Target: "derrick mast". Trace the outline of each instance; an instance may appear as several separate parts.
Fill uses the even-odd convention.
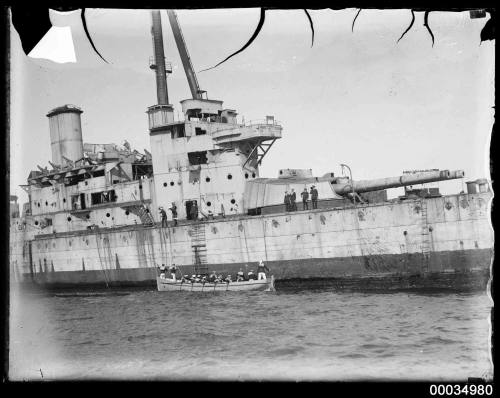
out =
[[[198,82],[188,51],[182,32],[181,28],[178,22],[177,16],[174,10],[167,10],[167,12],[174,37],[183,65],[183,66],[193,99],[202,99],[202,94],[207,92],[200,89]]]

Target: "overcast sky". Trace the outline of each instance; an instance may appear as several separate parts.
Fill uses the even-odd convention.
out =
[[[355,9],[310,11],[316,29],[313,48],[308,19],[302,10],[268,11],[261,34],[248,49],[217,68],[197,74],[201,88],[207,90],[209,98],[223,100],[225,107],[235,109],[248,121],[272,115],[283,124],[283,136],[265,157],[260,173],[261,177],[277,177],[279,168],[311,168],[316,176],[331,171],[340,174],[339,162],[351,166],[354,180],[401,175],[402,170],[435,168],[466,171],[466,180],[489,176],[489,143],[494,111],[494,42],[480,42],[480,30],[488,19],[469,19],[469,13],[431,13],[429,19],[435,38],[435,47],[423,24],[423,13],[417,13],[414,26],[398,44],[398,39],[411,21],[410,10],[362,10],[351,33]],[[94,52],[84,36],[79,12],[63,14],[51,13],[53,26],[71,26],[77,62],[61,64],[25,57],[17,33],[12,27],[11,89],[11,193],[26,199],[18,185],[25,183],[30,170],[47,165],[51,155],[47,112],[58,105],[73,104],[83,108],[82,125],[84,142],[122,144],[125,138],[137,150],[150,149],[146,108],[156,102],[155,76],[148,66],[152,50],[150,11],[87,9],[86,14],[88,27],[97,48],[110,64],[104,63]],[[257,9],[179,10],[178,16],[194,66],[197,71],[214,65],[247,42],[256,27],[261,12]],[[173,73],[167,78],[170,101],[180,113],[179,101],[191,96],[165,11],[162,16],[166,57],[173,64]],[[441,184],[442,192],[461,190],[461,183]]]

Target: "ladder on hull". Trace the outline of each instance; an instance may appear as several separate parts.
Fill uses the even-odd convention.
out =
[[[430,264],[431,245],[430,238],[430,234],[428,222],[427,209],[427,201],[424,197],[421,200],[421,240],[423,259],[423,266],[422,268],[424,272],[429,272]]]
[[[193,256],[194,274],[208,274],[207,257],[206,239],[205,232],[205,225],[198,223],[194,224],[191,230],[191,235]]]

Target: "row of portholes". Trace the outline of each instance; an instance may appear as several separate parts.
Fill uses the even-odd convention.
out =
[[[209,207],[213,204],[209,201],[207,202],[206,203],[207,207]],[[236,201],[235,199],[231,199],[230,203],[233,204],[237,203],[236,202]]]
[[[230,180],[233,178],[232,174],[228,174],[227,177],[228,180]],[[210,177],[206,177],[205,180],[207,183],[211,181],[211,179]],[[247,173],[245,173],[245,179],[247,179],[249,178],[249,174]],[[167,187],[169,183],[165,182],[163,184],[164,187]],[[170,183],[170,186],[174,186],[175,184],[172,180]],[[252,177],[255,178],[256,174],[254,173],[252,173]],[[179,180],[178,184],[181,185],[181,183]]]
[[[67,221],[70,222],[72,221],[72,218],[71,217],[67,217]],[[106,217],[108,217],[108,219],[111,215],[110,213],[106,213]],[[90,215],[88,213],[86,216],[86,219],[90,219]],[[34,224],[37,226],[39,225],[39,222],[37,221],[36,220]],[[128,209],[125,213],[126,213],[127,216],[129,213]],[[149,212],[147,209],[146,212]]]

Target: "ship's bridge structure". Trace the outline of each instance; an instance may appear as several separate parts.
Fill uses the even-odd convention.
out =
[[[246,182],[259,177],[259,165],[276,140],[281,138],[282,126],[269,115],[265,120],[238,124],[236,111],[232,109],[223,109],[222,101],[206,99],[188,99],[181,102],[184,116],[184,121],[161,122],[167,118],[154,117],[159,108],[149,109],[149,122],[156,197],[159,206],[170,207],[173,201],[177,204],[180,218],[190,218],[190,208],[196,202],[199,211],[204,216],[236,213],[240,213],[244,210],[243,195]]]
[[[156,75],[157,104],[149,107],[147,111],[149,124],[151,149],[153,162],[156,205],[167,209],[176,204],[179,218],[190,218],[194,205],[203,216],[210,216],[242,213],[244,208],[243,197],[246,182],[259,177],[259,166],[276,139],[281,138],[282,126],[271,116],[267,116],[264,120],[245,123],[237,121],[237,112],[233,109],[224,108],[222,101],[208,98],[206,91],[200,89],[175,12],[171,10],[166,10],[191,92],[192,98],[181,101],[183,120],[174,120],[173,106],[168,103],[167,76],[171,69],[165,61],[160,11],[152,11],[152,29],[154,58],[151,62]]]

